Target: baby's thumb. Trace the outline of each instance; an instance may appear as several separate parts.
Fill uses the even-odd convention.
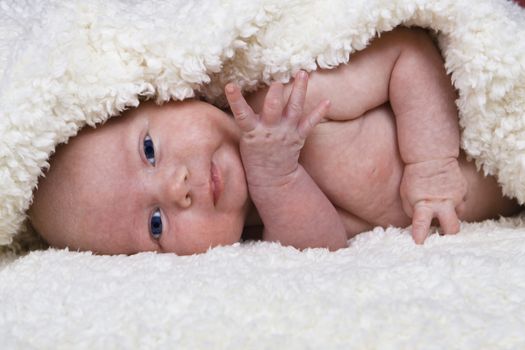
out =
[[[324,100],[318,104],[314,110],[304,117],[302,119],[299,124],[298,129],[299,134],[302,138],[306,138],[312,129],[324,118],[328,111],[330,107],[331,103],[329,100]]]

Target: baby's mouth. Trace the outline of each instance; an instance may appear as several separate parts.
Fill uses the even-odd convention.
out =
[[[212,160],[210,170],[210,185],[213,202],[214,206],[216,205],[223,191],[223,187],[222,174],[220,169]]]

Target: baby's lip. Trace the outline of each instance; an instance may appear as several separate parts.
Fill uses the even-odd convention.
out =
[[[222,193],[224,188],[223,189],[222,173],[219,167],[212,161],[211,163],[210,172],[210,190],[214,206],[216,205]]]

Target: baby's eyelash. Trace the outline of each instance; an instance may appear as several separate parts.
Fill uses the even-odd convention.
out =
[[[147,160],[151,165],[155,166],[156,162],[155,157],[155,151],[154,144],[152,138],[148,135],[144,136],[143,145],[144,154]]]

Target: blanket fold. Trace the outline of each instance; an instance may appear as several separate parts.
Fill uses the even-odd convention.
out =
[[[329,0],[325,1],[275,0],[228,1],[224,0],[138,2],[121,0],[102,1],[58,0],[0,1],[0,244],[9,244],[23,225],[35,186],[57,144],[65,142],[86,125],[95,126],[144,99],[154,99],[158,102],[201,96],[214,103],[221,104],[223,87],[228,81],[236,81],[247,91],[274,80],[285,82],[299,69],[331,68],[349,61],[353,52],[363,49],[377,35],[400,25],[426,27],[436,34],[446,67],[459,94],[457,102],[462,130],[462,148],[486,173],[497,176],[505,194],[525,203],[525,39],[525,11],[512,2],[504,0],[480,0],[475,3],[469,0]]]

